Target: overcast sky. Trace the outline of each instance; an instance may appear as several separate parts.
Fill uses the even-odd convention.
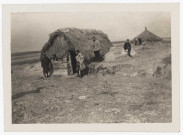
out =
[[[79,28],[84,29],[96,29],[101,30],[108,35],[109,39],[112,41],[126,40],[127,38],[131,39],[145,30],[145,26],[152,32],[161,37],[171,37],[171,19],[169,13],[159,12],[133,12],[107,13],[77,13],[69,13],[18,13],[12,14],[11,23],[11,40],[12,52],[35,51],[40,51],[43,46],[49,39],[49,34],[60,28],[71,27]]]

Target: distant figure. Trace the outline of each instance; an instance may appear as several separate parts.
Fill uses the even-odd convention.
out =
[[[45,77],[48,77],[51,75],[50,70],[51,65],[52,66],[51,60],[46,56],[46,53],[43,53],[43,57],[41,61],[41,65],[43,69],[43,73]],[[50,75],[48,74],[50,73]]]
[[[145,46],[147,45],[147,41],[144,41],[143,39],[142,45]]]
[[[97,39],[96,41],[96,37],[93,37],[93,49],[95,56],[95,60],[98,60],[96,61],[100,60],[101,57],[100,52],[100,43]]]
[[[135,37],[134,41],[135,43],[133,44],[138,45],[138,41]]]
[[[84,63],[84,57],[79,51],[79,50],[76,51],[76,55],[77,67],[76,65],[77,76],[75,77],[79,77],[82,78],[83,76],[83,71],[86,67]]]
[[[131,45],[129,41],[129,40],[128,38],[124,45],[124,50],[126,51],[127,50],[128,51],[128,55],[131,57],[132,57],[130,53],[131,53]]]

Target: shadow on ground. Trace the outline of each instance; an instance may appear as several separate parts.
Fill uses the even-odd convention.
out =
[[[36,93],[40,93],[40,90],[44,87],[39,87],[35,90],[32,90],[24,92],[21,92],[17,94],[12,96],[12,100],[17,99],[29,94]]]

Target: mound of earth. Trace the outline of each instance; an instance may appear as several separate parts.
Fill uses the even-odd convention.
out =
[[[111,47],[108,53],[106,55],[105,53],[104,59],[105,57],[104,61],[109,62],[115,61],[121,57],[123,56],[127,56],[128,54],[129,53],[122,48],[121,50],[119,47]],[[131,53],[132,56],[135,56],[136,55],[136,51],[132,48]]]

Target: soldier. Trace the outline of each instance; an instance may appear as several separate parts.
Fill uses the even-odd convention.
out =
[[[46,53],[43,53],[43,57],[41,61],[41,65],[43,69],[43,73],[45,77],[45,78],[50,76],[51,74],[51,72],[49,76],[49,74],[51,65],[52,65],[51,61],[46,55]]]
[[[125,41],[124,48],[125,52],[127,50],[128,51],[128,55],[131,57],[132,57],[130,53],[131,53],[131,45],[129,41],[129,40],[128,38],[126,43]]]

